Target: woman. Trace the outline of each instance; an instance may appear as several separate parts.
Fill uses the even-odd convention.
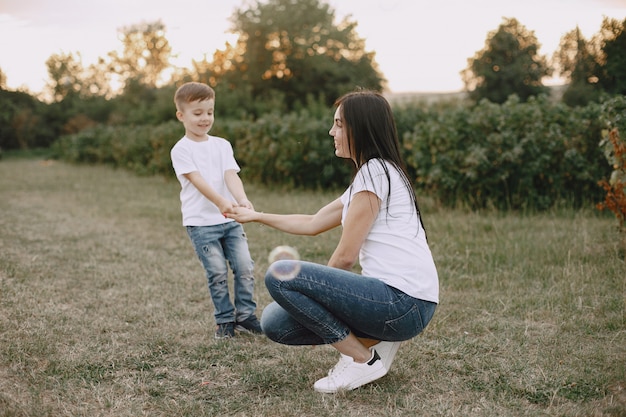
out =
[[[269,269],[265,279],[267,289],[275,301],[264,309],[261,320],[263,331],[272,340],[285,345],[311,345],[330,344],[340,352],[340,359],[327,375],[314,384],[315,391],[327,393],[354,389],[382,377],[388,372],[401,341],[407,340],[419,334],[432,318],[438,301],[438,275],[428,244],[416,198],[402,161],[395,123],[389,103],[378,92],[356,91],[337,99],[333,125],[329,133],[334,138],[335,156],[352,159],[357,171],[350,186],[340,197],[323,207],[314,215],[295,214],[287,215],[262,213],[240,207],[227,216],[243,223],[258,222],[288,233],[300,235],[316,235],[341,225],[343,229],[341,239],[326,266],[294,260],[280,260],[279,269],[285,270],[292,266],[284,263],[298,263],[299,271],[295,277],[286,280]],[[351,272],[358,259],[362,273]]]

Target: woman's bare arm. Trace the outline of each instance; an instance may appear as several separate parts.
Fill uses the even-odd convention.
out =
[[[320,209],[317,213],[312,215],[304,214],[276,214],[259,212],[241,207],[236,207],[232,212],[227,214],[227,217],[231,218],[241,223],[258,222],[290,234],[314,236],[338,226],[341,224],[341,216],[343,205],[339,198]]]

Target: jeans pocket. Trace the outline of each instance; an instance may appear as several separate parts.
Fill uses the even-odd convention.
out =
[[[424,324],[421,317],[420,311],[417,305],[413,304],[409,310],[400,316],[386,322],[383,334],[383,340],[405,340],[415,336],[422,332],[424,328]]]

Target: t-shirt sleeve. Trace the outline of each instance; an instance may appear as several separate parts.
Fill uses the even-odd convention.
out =
[[[198,167],[194,163],[190,150],[182,146],[175,146],[171,151],[171,157],[172,163],[176,176],[178,177],[191,172],[198,171]]]
[[[355,177],[352,186],[352,195],[362,191],[369,191],[378,196],[380,200],[385,200],[389,190],[389,182],[387,179],[387,174],[379,160],[370,160],[360,168]]]
[[[228,141],[224,140],[225,145],[224,148],[225,162],[224,167],[224,171],[231,170],[235,170],[236,172],[240,172],[240,167],[236,161],[232,145]]]

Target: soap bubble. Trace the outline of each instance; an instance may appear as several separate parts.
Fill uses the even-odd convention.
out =
[[[300,271],[300,257],[298,252],[294,247],[283,245],[275,248],[269,253],[268,260],[270,265],[268,271],[276,278],[280,280],[289,280],[295,278]]]

